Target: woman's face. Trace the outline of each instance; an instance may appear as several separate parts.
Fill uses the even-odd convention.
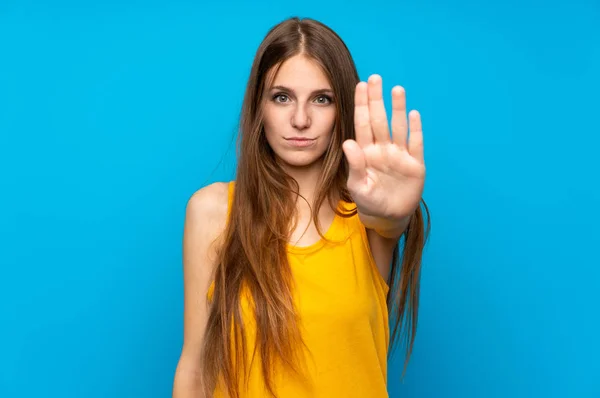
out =
[[[319,65],[314,61],[302,55],[297,55],[285,61],[280,67],[271,87],[267,87],[265,94],[264,111],[264,127],[267,141],[276,155],[285,165],[293,167],[303,167],[310,166],[322,158],[329,145],[335,124],[336,114],[335,98],[329,81]]]

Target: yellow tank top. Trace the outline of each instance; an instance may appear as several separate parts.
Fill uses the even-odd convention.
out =
[[[306,363],[302,366],[306,373],[306,379],[302,381],[282,371],[273,374],[274,386],[278,398],[331,398],[342,397],[373,398],[388,397],[387,386],[387,354],[389,342],[389,328],[386,298],[389,287],[379,272],[369,248],[366,231],[357,215],[347,218],[336,215],[333,222],[324,235],[331,243],[321,240],[309,246],[300,247],[288,245],[288,256],[294,279],[294,302],[299,313],[301,333],[308,350]],[[246,389],[242,391],[242,397],[257,398],[268,397],[262,378],[260,355],[255,355],[250,364],[250,376]],[[247,309],[251,307],[243,303],[248,351],[252,354],[255,342],[255,324]],[[229,182],[229,208],[232,202],[234,182]],[[340,200],[340,205],[350,211],[354,205]],[[226,393],[216,388],[215,397],[227,397]],[[208,297],[212,298],[214,283],[209,288]]]

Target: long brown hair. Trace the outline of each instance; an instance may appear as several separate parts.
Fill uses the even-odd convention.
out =
[[[206,396],[210,396],[219,383],[231,397],[237,398],[250,370],[245,367],[247,351],[240,300],[244,294],[250,293],[256,325],[256,344],[267,389],[274,395],[272,372],[274,364],[280,362],[297,373],[296,348],[303,343],[298,328],[298,315],[295,310],[292,297],[293,281],[286,250],[295,213],[294,194],[299,195],[299,186],[279,165],[264,135],[262,105],[265,99],[264,95],[281,64],[293,55],[302,54],[317,62],[328,77],[336,98],[336,123],[329,148],[324,155],[322,173],[318,182],[312,218],[318,229],[318,210],[325,200],[334,210],[338,199],[353,202],[346,186],[348,167],[343,155],[342,144],[346,139],[354,139],[354,89],[359,80],[357,70],[347,47],[336,33],[318,21],[293,17],[273,27],[258,48],[251,70],[242,107],[239,129],[236,186],[228,222],[219,251],[219,260],[215,270],[213,291],[201,358],[203,385]],[[387,299],[390,315],[396,315],[391,342],[392,346],[405,319],[407,324],[407,363],[411,352],[416,330],[421,257],[429,227],[429,216],[426,225],[420,205],[394,252],[389,281],[390,289]]]

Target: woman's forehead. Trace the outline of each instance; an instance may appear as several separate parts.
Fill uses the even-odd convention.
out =
[[[305,56],[298,55],[286,60],[277,67],[272,68],[269,72],[270,76],[266,81],[270,83],[268,88],[275,86],[282,86],[294,91],[303,92],[310,92],[328,89],[331,90],[331,85],[327,76],[318,62]]]

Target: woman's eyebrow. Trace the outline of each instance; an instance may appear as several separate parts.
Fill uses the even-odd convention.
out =
[[[294,92],[295,91],[290,88],[280,85],[276,85],[278,86],[274,86],[269,90],[280,90],[289,92],[294,93]],[[331,93],[331,95],[334,91],[328,88],[320,88],[322,89],[314,90],[311,94]]]

